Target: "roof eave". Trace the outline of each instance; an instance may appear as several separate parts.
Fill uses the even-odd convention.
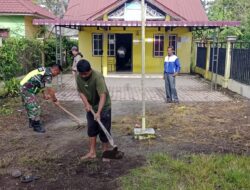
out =
[[[34,25],[47,25],[68,26],[81,26],[90,27],[94,26],[119,27],[137,27],[141,26],[141,22],[139,21],[89,21],[73,20],[53,19],[34,19],[33,22]],[[147,27],[235,27],[240,26],[241,23],[238,21],[147,21],[146,24]]]
[[[43,15],[36,13],[15,13],[7,12],[5,13],[0,13],[0,16],[31,16],[43,19],[56,19],[56,17],[52,17]]]

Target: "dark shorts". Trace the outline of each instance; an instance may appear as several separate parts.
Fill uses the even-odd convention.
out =
[[[88,112],[87,115],[88,134],[89,137],[96,137],[98,134],[101,141],[101,142],[106,143],[108,142],[108,140],[105,134],[99,125],[97,121],[95,121],[93,116],[91,112]],[[111,127],[111,109],[110,109],[106,111],[102,111],[101,116],[101,121],[109,133],[110,133]]]

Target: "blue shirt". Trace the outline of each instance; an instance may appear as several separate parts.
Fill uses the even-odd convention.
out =
[[[175,73],[179,73],[181,68],[179,60],[177,56],[175,55],[171,55],[173,56],[167,56],[165,57],[164,66],[164,73],[172,74]]]

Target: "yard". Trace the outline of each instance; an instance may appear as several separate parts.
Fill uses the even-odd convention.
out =
[[[209,1],[205,0],[185,0],[129,1],[67,0],[47,1],[42,0],[22,1],[17,0],[10,3],[6,0],[0,0],[0,120],[0,190],[59,190],[68,189],[79,190],[242,190],[250,190],[250,100],[241,96],[249,97],[249,76],[250,0],[227,1],[225,6],[224,0]],[[116,144],[125,154],[124,159],[102,162],[101,144],[98,140],[97,158],[85,161],[79,159],[88,152],[88,140],[85,113],[82,103],[76,88],[75,79],[71,73],[72,55],[72,46],[76,46],[93,67],[103,73],[112,101],[112,134]],[[47,67],[59,62],[64,68],[64,72],[57,81],[62,84],[55,95],[61,104],[81,119],[85,126],[79,126],[66,114],[55,105],[39,97],[42,110],[41,120],[46,130],[45,134],[35,133],[28,125],[27,116],[20,97],[16,97],[20,89],[19,80],[30,71],[42,65]],[[178,56],[181,63],[181,71],[176,78],[176,86],[180,104],[165,104],[165,89],[163,77],[163,62],[172,62],[171,51]],[[141,76],[144,64],[146,72],[145,87],[146,115],[146,125],[156,130],[156,139],[140,140],[134,139],[133,130],[141,125],[141,97],[142,93]],[[215,76],[219,90],[213,90],[208,80],[212,80],[216,71],[220,74]],[[164,65],[164,73],[178,73],[179,67],[169,71]],[[25,177],[35,179],[27,183],[22,182]],[[218,39],[212,32],[218,30]],[[229,89],[242,95],[233,94]],[[175,56],[174,65],[178,62]],[[168,54],[168,59],[163,58]],[[145,49],[143,45],[145,37]]]
[[[26,117],[19,98],[1,99],[0,120],[0,185],[0,189],[135,189],[233,189],[250,189],[250,139],[249,135],[250,129],[250,102],[242,98],[237,98],[230,95],[233,100],[223,102],[183,103],[176,105],[157,102],[147,102],[147,125],[156,129],[157,139],[138,141],[133,139],[132,132],[135,125],[140,123],[140,103],[125,101],[113,101],[113,135],[118,146],[126,154],[122,160],[116,160],[109,163],[103,163],[100,158],[90,161],[81,162],[79,158],[87,151],[88,143],[86,133],[86,128],[77,128],[75,123],[66,115],[48,102],[42,102],[43,112],[42,117],[47,130],[45,134],[36,134],[27,126]],[[85,116],[82,105],[77,101],[65,101],[61,103],[83,120]],[[12,178],[13,169],[18,169],[25,175],[33,175],[40,178],[28,184],[21,183],[19,178]]]

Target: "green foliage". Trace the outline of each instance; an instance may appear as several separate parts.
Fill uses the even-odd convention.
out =
[[[141,168],[132,170],[129,174],[121,179],[122,185],[122,189],[127,190],[140,189],[149,190],[153,189],[160,190],[177,190],[181,189],[192,190],[224,189],[231,190],[250,189],[250,158],[246,156],[228,155],[192,155],[179,159],[175,159],[165,154],[157,154],[150,157],[147,165]]]
[[[48,39],[44,42],[44,46],[45,62],[45,66],[50,66],[56,63],[56,40],[51,38],[52,39]]]
[[[209,20],[214,21],[219,21],[223,20],[232,21],[241,21],[241,26],[239,27],[229,27],[223,28],[223,29],[220,33],[220,38],[223,40],[226,36],[233,35],[237,36],[239,40],[250,40],[250,1],[248,0],[217,0],[213,2],[212,2],[208,10],[208,14]],[[209,30],[208,31],[198,32],[195,33],[196,38],[211,38],[213,35],[213,31]]]
[[[63,47],[64,53],[66,57],[66,66],[64,67],[67,67],[71,65],[73,61],[73,59],[71,51],[72,46],[78,46],[78,41],[76,40],[68,40],[67,38],[63,38],[62,44],[63,42]]]
[[[22,38],[8,38],[8,39],[4,41],[3,46],[0,50],[0,74],[1,72],[0,80],[9,80],[13,78],[14,77],[22,75],[28,72],[34,68],[39,66],[41,62],[41,59],[42,45],[40,41],[30,39]]]
[[[17,52],[20,46],[20,41],[17,39],[9,38],[9,39],[5,41],[2,48],[0,48],[0,61],[1,59],[0,66],[0,79],[3,80],[7,80],[18,74],[21,70],[21,66],[18,61],[17,56]]]
[[[20,80],[16,79],[17,78],[12,78],[12,79],[5,81],[4,85],[4,89],[6,93],[7,96],[9,96],[13,97],[19,95],[20,84]]]
[[[9,115],[13,113],[13,110],[9,109],[11,108],[8,108],[4,105],[0,107],[0,115]]]
[[[42,55],[44,51],[45,57],[45,65],[50,66],[56,63],[56,56],[55,58],[56,50],[56,41],[54,38],[46,40],[44,44],[39,40],[23,38],[9,38],[4,41],[3,45],[0,49],[0,80],[4,81],[19,76],[24,75],[30,71],[42,65]],[[72,62],[72,57],[70,53],[71,47],[77,45],[77,41],[73,40],[68,40],[65,36],[62,40],[62,50],[66,56],[66,61],[63,65],[66,69]]]
[[[46,40],[44,44],[41,40],[21,38],[9,38],[4,41],[3,45],[0,49],[0,80],[4,81],[4,91],[5,95],[12,96],[16,96],[19,91],[19,81],[14,77],[17,77],[25,75],[32,70],[41,66],[42,66],[42,58],[43,52],[45,55],[45,66],[50,66],[56,63],[56,56],[55,58],[56,50],[56,41],[54,38]],[[77,44],[77,41],[71,41],[66,38],[62,38],[62,49],[66,57],[66,63],[62,63],[64,68],[68,67],[72,62],[72,57],[70,54],[71,47]]]
[[[56,39],[54,38],[50,38],[52,39],[47,39],[44,44],[45,61],[45,65],[48,66],[49,66],[56,63]],[[77,46],[77,41],[75,40],[70,40],[65,37],[63,37],[62,40],[62,49],[63,55],[66,59],[65,58],[65,62],[63,65],[64,68],[66,68],[70,65],[72,64],[72,56],[70,51],[72,47],[73,46]]]

